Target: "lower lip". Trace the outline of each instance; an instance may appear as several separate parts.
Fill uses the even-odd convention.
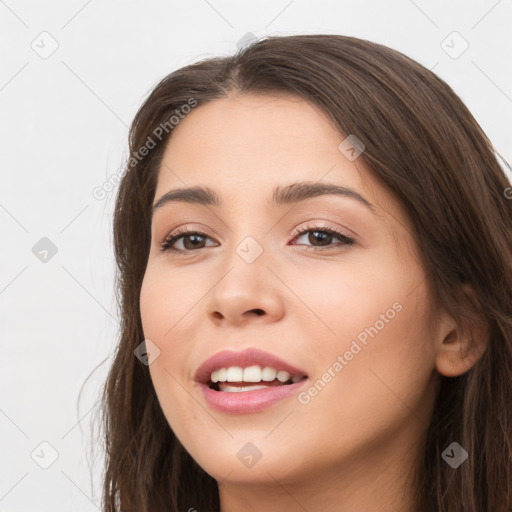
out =
[[[239,392],[221,392],[210,389],[206,384],[197,384],[199,387],[207,403],[211,408],[224,413],[239,414],[252,413],[261,411],[275,403],[296,394],[299,388],[304,385],[307,380],[306,378],[296,383],[263,389]]]

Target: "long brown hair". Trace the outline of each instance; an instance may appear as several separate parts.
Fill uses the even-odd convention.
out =
[[[284,93],[300,97],[327,113],[343,135],[353,134],[366,145],[362,157],[370,168],[398,197],[410,217],[436,310],[445,310],[455,318],[462,332],[479,317],[489,325],[490,341],[486,352],[470,370],[458,377],[440,377],[438,392],[423,457],[418,462],[415,475],[418,501],[429,512],[506,512],[512,508],[512,205],[510,184],[498,161],[493,146],[464,104],[446,83],[424,67],[400,53],[375,43],[350,37],[324,34],[266,37],[230,56],[204,60],[174,71],[158,83],[135,115],[129,136],[130,156],[118,190],[114,218],[114,246],[118,270],[116,280],[121,322],[119,344],[104,389],[102,408],[106,461],[103,483],[103,510],[108,511],[138,512],[183,511],[192,507],[200,511],[219,511],[218,483],[191,458],[171,430],[158,403],[147,366],[134,357],[134,349],[144,340],[139,307],[139,296],[149,252],[151,234],[150,213],[165,144],[172,135],[173,123],[192,109],[231,93]],[[469,453],[469,458],[454,471],[440,455],[455,440]]]

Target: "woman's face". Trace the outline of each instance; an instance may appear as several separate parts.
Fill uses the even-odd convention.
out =
[[[428,336],[426,283],[410,224],[395,196],[378,181],[358,156],[360,148],[337,131],[325,115],[301,99],[282,96],[234,95],[197,107],[174,128],[159,173],[154,205],[175,188],[190,191],[161,204],[153,212],[151,249],[141,291],[140,304],[144,334],[161,352],[148,368],[162,408],[172,430],[195,460],[225,488],[230,485],[277,484],[287,488],[317,480],[332,486],[348,474],[375,484],[387,470],[413,462],[431,411],[435,386],[435,345]],[[166,237],[184,229],[205,235],[181,235],[163,252],[159,246]],[[189,192],[198,186],[216,195],[217,202],[207,201],[208,195]],[[326,185],[340,187],[338,195],[318,188]],[[295,184],[306,183],[310,189]]]

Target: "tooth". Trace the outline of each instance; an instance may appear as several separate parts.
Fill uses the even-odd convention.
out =
[[[257,383],[262,381],[266,382],[270,382],[277,378],[281,383],[285,383],[291,379],[294,384],[303,378],[300,376],[291,376],[291,374],[285,371],[278,371],[271,367],[264,367],[263,369],[257,365],[253,365],[244,369],[240,367],[236,367],[222,368],[211,372],[211,376],[210,378],[213,383],[224,382],[246,382]],[[255,390],[255,385],[250,388]]]
[[[277,373],[277,379],[281,382],[286,382],[290,379],[290,375],[288,372],[284,371],[280,371],[278,372]]]
[[[243,387],[241,388],[245,391],[255,390],[262,389],[268,389],[269,387],[270,386],[260,385],[252,385],[254,386]]]
[[[212,372],[210,378],[213,383],[220,382],[224,382],[226,381],[226,377],[227,369],[223,368]]]
[[[270,367],[265,367],[264,369],[263,367],[261,379],[268,382],[273,381],[276,377],[277,372],[274,368]]]
[[[256,366],[251,366],[244,369],[243,374],[243,381],[246,382],[260,382],[261,380],[261,369],[259,366],[255,365]]]
[[[218,387],[223,392],[242,392],[255,390],[262,389],[267,389],[270,387],[268,386],[262,385],[240,386],[229,386],[228,384],[224,384]]]
[[[230,367],[227,369],[227,373],[226,380],[229,382],[241,382],[243,379],[243,369],[240,367]]]

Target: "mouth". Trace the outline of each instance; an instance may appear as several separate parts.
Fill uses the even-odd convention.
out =
[[[226,368],[222,368],[212,371],[209,379],[205,384],[212,390],[220,392],[246,392],[283,386],[294,384],[308,377],[302,374],[292,374],[285,370],[281,370],[270,366],[251,365],[244,368],[239,366],[233,366]]]
[[[195,380],[207,404],[212,408],[225,413],[246,413],[257,412],[277,402],[293,395],[299,387],[309,378],[306,372],[295,367],[274,355],[257,349],[247,349],[241,352],[229,351],[223,351],[216,354],[204,362],[196,372]]]

